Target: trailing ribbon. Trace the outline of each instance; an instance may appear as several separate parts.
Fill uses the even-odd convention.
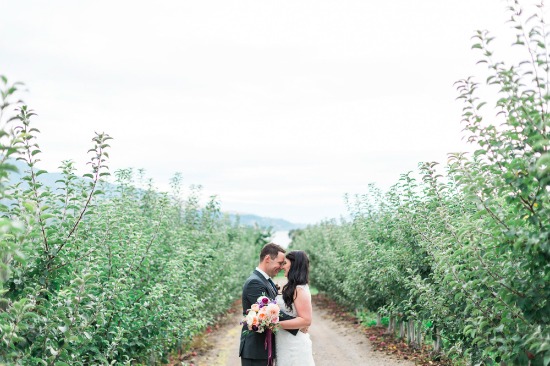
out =
[[[268,328],[266,331],[266,336],[264,346],[266,347],[264,348],[268,350],[268,361],[267,366],[273,366],[272,347],[272,333],[271,329]]]

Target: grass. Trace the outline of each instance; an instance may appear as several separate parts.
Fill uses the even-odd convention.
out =
[[[366,311],[359,311],[356,315],[361,324],[362,324],[369,327],[378,325],[377,324],[377,315],[374,313]],[[381,323],[382,325],[387,327],[389,324],[389,318],[387,317],[382,317],[381,319]]]

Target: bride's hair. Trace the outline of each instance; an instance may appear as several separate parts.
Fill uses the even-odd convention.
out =
[[[283,299],[288,309],[291,309],[295,298],[295,293],[297,285],[306,285],[309,281],[309,260],[307,254],[303,251],[292,251],[286,254],[286,259],[290,261],[291,265],[287,276],[288,280],[287,284],[283,287],[282,292]]]

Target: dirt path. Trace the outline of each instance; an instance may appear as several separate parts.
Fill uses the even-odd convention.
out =
[[[313,320],[310,329],[310,335],[312,340],[314,357],[317,366],[392,366],[396,365],[405,366],[413,366],[414,362],[395,359],[373,350],[366,335],[351,324],[336,320],[324,309],[320,307],[313,300]],[[238,353],[239,339],[241,327],[238,322],[242,319],[238,311],[228,316],[221,327],[209,335],[208,342],[212,347],[205,355],[200,355],[192,362],[196,366],[240,366],[240,360]]]

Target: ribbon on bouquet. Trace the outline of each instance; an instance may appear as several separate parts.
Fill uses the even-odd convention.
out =
[[[268,328],[266,331],[266,336],[264,345],[266,350],[268,350],[268,361],[267,366],[273,366],[272,347],[272,340],[273,334],[271,330],[271,329]]]

